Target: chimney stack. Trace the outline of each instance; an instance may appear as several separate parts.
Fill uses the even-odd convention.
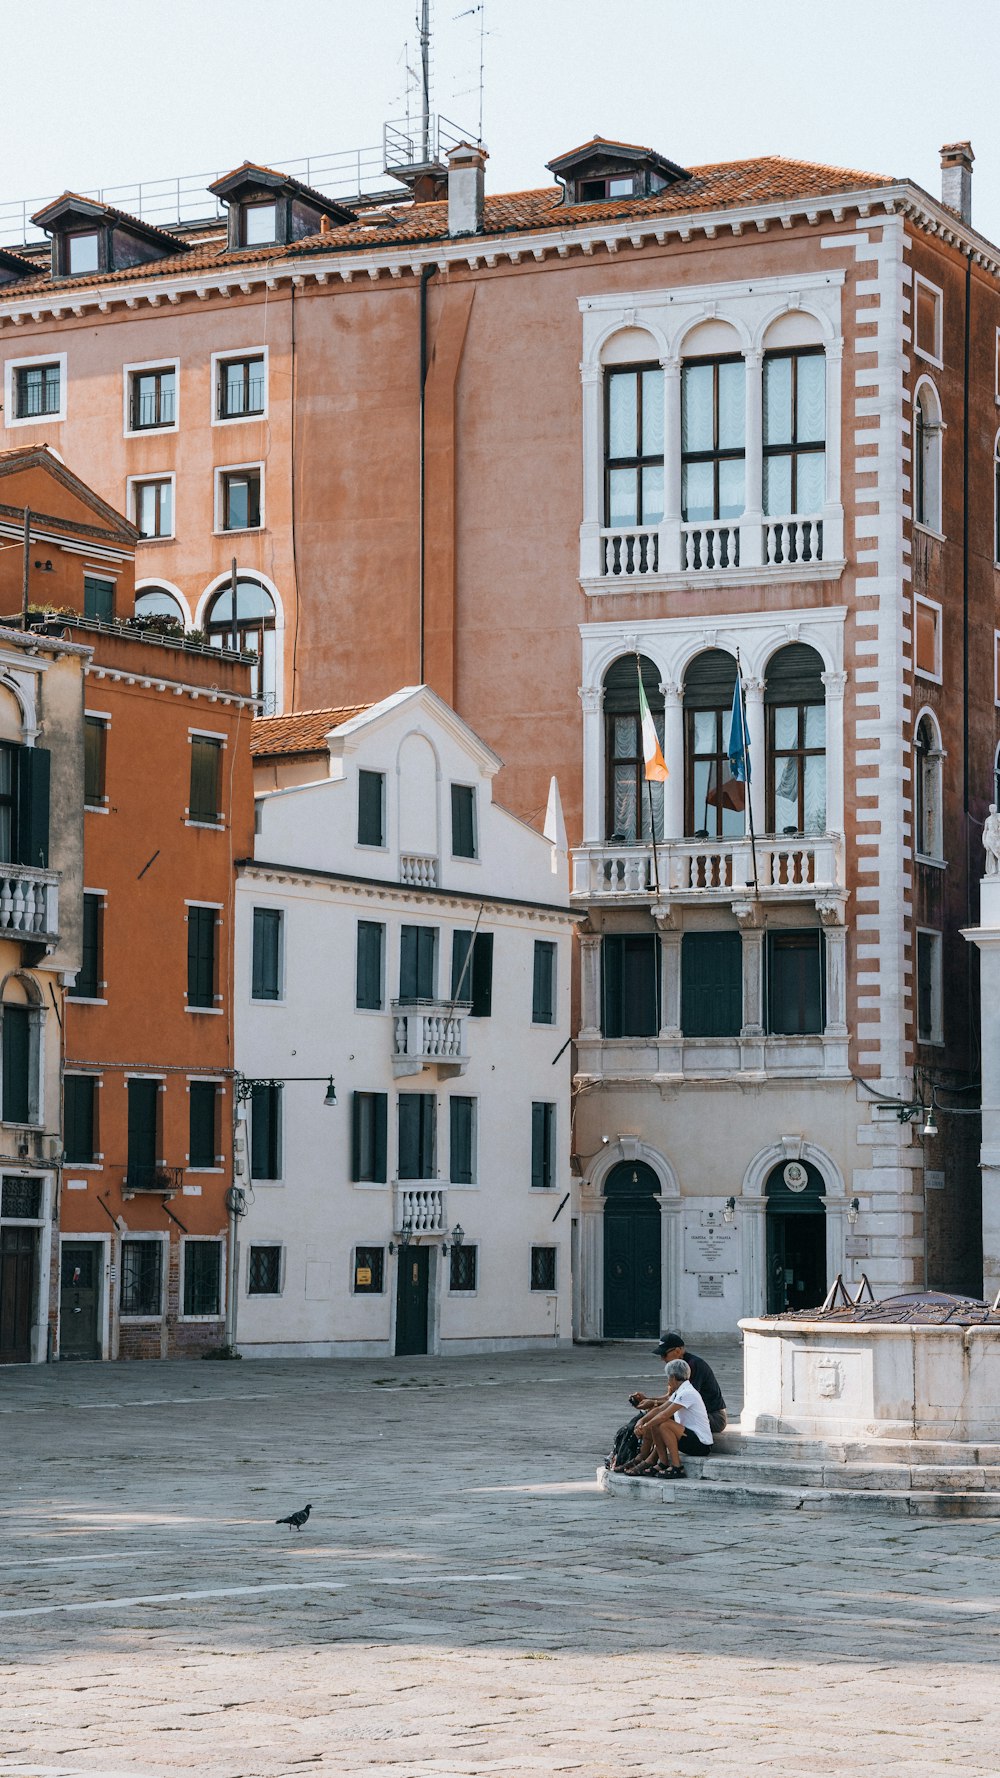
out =
[[[448,230],[451,237],[475,235],[482,232],[484,204],[484,172],[487,153],[483,147],[460,142],[447,154],[448,176]]]
[[[941,166],[942,174],[941,197],[942,203],[957,212],[963,222],[971,226],[971,190],[974,155],[971,144],[966,140],[941,147]]]

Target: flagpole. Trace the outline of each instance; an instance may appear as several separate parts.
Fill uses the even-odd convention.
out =
[[[652,797],[651,780],[646,776],[650,818],[650,825],[654,871],[654,881],[656,897],[660,897],[660,884],[659,880],[657,847],[655,831],[655,816]],[[642,691],[642,658],[637,648],[635,653],[640,689]]]
[[[747,810],[751,843],[754,890],[755,897],[759,899],[758,871],[755,838],[751,784],[751,764],[747,720],[745,693],[739,647],[736,652],[743,735],[743,747],[746,770],[746,782]]]

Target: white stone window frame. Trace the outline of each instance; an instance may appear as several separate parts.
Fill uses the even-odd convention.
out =
[[[838,577],[844,568],[844,519],[841,484],[842,371],[843,341],[841,317],[843,270],[668,290],[638,291],[579,298],[583,335],[580,370],[583,389],[583,517],[580,529],[580,579],[585,591],[634,593],[637,584],[655,588],[732,581],[734,575],[809,580]],[[686,337],[709,320],[723,323],[735,331],[746,368],[745,511],[737,524],[740,538],[740,568],[721,569],[715,574],[681,572],[681,371]],[[763,559],[763,365],[766,335],[776,321],[791,313],[802,313],[817,323],[826,363],[825,498],[823,508],[823,561],[767,566]],[[664,372],[664,517],[658,527],[642,527],[658,533],[658,569],[655,573],[606,575],[601,567],[604,520],[604,352],[616,334],[635,330],[645,333],[649,345],[636,349],[635,363],[658,363]]]
[[[257,534],[266,530],[266,476],[264,459],[256,459],[243,462],[229,463],[216,466],[214,472],[214,534],[221,537],[237,537]],[[225,511],[224,477],[232,475],[238,475],[255,471],[259,473],[259,524],[239,527],[226,527],[224,523]]]
[[[123,381],[123,438],[141,438],[179,432],[180,391],[180,358],[166,356],[142,362],[129,363],[122,365]],[[134,428],[131,424],[131,409],[132,380],[135,375],[155,371],[173,371],[175,380],[174,397],[174,421],[149,427]]]
[[[179,615],[185,629],[192,628],[192,619],[190,603],[179,587],[160,576],[150,576],[135,583],[135,597],[137,602],[144,593],[161,592],[176,600],[179,607]]]
[[[41,427],[64,423],[67,416],[68,381],[66,352],[48,351],[5,360],[4,369],[4,420],[7,430],[28,426]],[[55,363],[59,366],[59,409],[53,413],[18,417],[16,413],[16,374],[18,370]]]
[[[176,539],[177,504],[176,493],[176,474],[173,470],[129,475],[126,479],[127,503],[127,514],[138,529],[138,489],[144,485],[167,482],[170,486],[171,526],[169,531],[139,536],[138,545],[155,545]]]
[[[260,1238],[252,1241],[247,1241],[244,1284],[244,1295],[248,1302],[252,1300],[278,1301],[284,1294],[286,1283],[287,1245],[279,1239]],[[258,1292],[250,1292],[251,1260],[252,1250],[257,1247],[279,1248],[279,1281],[277,1291]]]
[[[664,790],[664,840],[684,839],[684,677],[690,663],[707,648],[719,648],[735,656],[739,647],[744,684],[751,758],[751,804],[756,834],[765,835],[766,760],[764,685],[768,661],[781,648],[796,641],[813,647],[823,660],[826,713],[827,834],[844,839],[844,635],[847,607],[834,606],[748,612],[707,617],[699,613],[638,624],[634,621],[582,624],[583,680],[580,695],[583,706],[584,817],[582,845],[605,845],[606,774],[603,684],[607,670],[622,654],[643,653],[659,668],[665,701],[664,752],[669,774]]]
[[[169,1245],[169,1231],[129,1230],[122,1235],[113,1307],[120,1326],[132,1327],[141,1325],[158,1326],[162,1324],[167,1313]],[[160,1267],[160,1311],[156,1313],[127,1313],[120,1310],[124,1265],[124,1248],[125,1242],[157,1242],[161,1248]]]
[[[449,841],[449,856],[451,861],[459,865],[481,865],[480,830],[480,819],[477,784],[463,779],[451,779],[449,784],[448,797]],[[472,807],[473,851],[471,855],[454,853],[454,820],[451,805],[451,790],[454,788],[471,791]]]
[[[943,684],[942,652],[943,605],[923,594],[914,594],[913,626],[913,654],[914,672],[917,677],[938,684]],[[935,637],[935,665],[933,670],[920,665],[917,656],[917,612],[922,607],[935,613],[934,633]]]
[[[922,1045],[944,1046],[943,1015],[943,936],[940,930],[923,926],[915,926],[913,953],[914,1014],[917,1042]],[[931,948],[931,1034],[927,1036],[921,1034],[919,1026],[919,940],[921,936],[930,938],[933,942]]]
[[[222,1121],[226,1114],[226,1079],[224,1075],[207,1073],[192,1073],[187,1076],[186,1087],[190,1110],[190,1091],[192,1084],[212,1085],[216,1090],[216,1137],[222,1136]],[[193,1167],[190,1162],[190,1152],[186,1150],[184,1172],[199,1175],[222,1174],[225,1170],[225,1155],[216,1150],[215,1165],[211,1167]]]
[[[449,1241],[449,1252],[446,1259],[446,1286],[447,1294],[450,1298],[462,1300],[473,1300],[479,1296],[481,1281],[481,1240],[465,1238],[461,1244],[463,1248],[473,1248],[476,1254],[475,1267],[476,1284],[470,1289],[456,1289],[451,1286],[451,1254]]]
[[[262,662],[260,685],[260,695],[265,705],[269,700],[273,702],[273,709],[263,709],[260,713],[270,715],[281,714],[283,710],[284,647],[286,624],[283,600],[274,581],[257,567],[241,566],[238,561],[237,580],[256,581],[271,597],[274,613],[274,686],[270,694],[265,688]],[[231,569],[213,577],[197,601],[193,627],[203,629],[209,625],[213,605],[219,593],[231,585]],[[225,536],[253,537],[257,532],[226,532]],[[162,582],[169,592],[173,590],[168,583]]]
[[[919,711],[913,726],[912,771],[912,793],[914,855],[918,862],[940,869],[946,868],[943,841],[943,763],[947,755],[943,747],[939,720],[934,710],[925,704]],[[927,756],[928,764],[935,774],[936,783],[932,806],[934,811],[933,845],[927,850],[921,845],[924,835],[919,828],[917,819],[921,798],[918,794],[917,773],[920,769],[920,759],[916,742],[921,723],[929,721],[935,740],[935,745]]]
[[[912,330],[912,342],[915,355],[939,369],[943,369],[943,310],[944,294],[942,289],[919,272],[913,272],[911,308]],[[935,316],[934,333],[934,350],[930,351],[918,341],[918,300],[921,289],[931,293],[934,303]]]
[[[911,407],[911,472],[910,483],[912,522],[916,529],[943,540],[942,519],[943,461],[943,440],[947,427],[937,386],[929,376],[921,375],[914,388]],[[932,411],[930,418],[925,418],[924,430],[932,446],[924,472],[924,518],[917,515],[918,468],[917,459],[918,445],[916,421],[917,404],[923,392],[928,392]]]
[[[269,418],[269,347],[265,344],[234,346],[227,350],[216,351],[211,354],[211,379],[210,390],[212,427],[229,427],[259,423]],[[264,398],[262,411],[243,415],[223,416],[219,415],[219,392],[221,367],[227,363],[260,357],[263,361]]]

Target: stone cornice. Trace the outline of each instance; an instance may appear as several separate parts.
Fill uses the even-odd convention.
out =
[[[345,899],[360,894],[375,901],[399,903],[405,906],[452,907],[458,910],[480,909],[522,916],[548,924],[564,925],[569,929],[583,917],[568,906],[437,887],[419,887],[381,879],[328,871],[314,867],[251,859],[236,860],[237,877],[252,877],[256,880],[300,886],[322,886]]]

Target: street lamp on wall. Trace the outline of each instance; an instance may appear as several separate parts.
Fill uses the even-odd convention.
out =
[[[464,1245],[465,1237],[465,1232],[460,1223],[456,1222],[451,1232],[449,1239],[442,1243],[441,1251],[445,1256],[454,1248],[459,1248]]]
[[[281,1086],[290,1083],[326,1083],[326,1090],[323,1100],[324,1106],[335,1106],[337,1102],[335,1082],[332,1075],[318,1076],[249,1077],[236,1071],[233,1077],[236,1103],[243,1103],[251,1099],[255,1090]]]

